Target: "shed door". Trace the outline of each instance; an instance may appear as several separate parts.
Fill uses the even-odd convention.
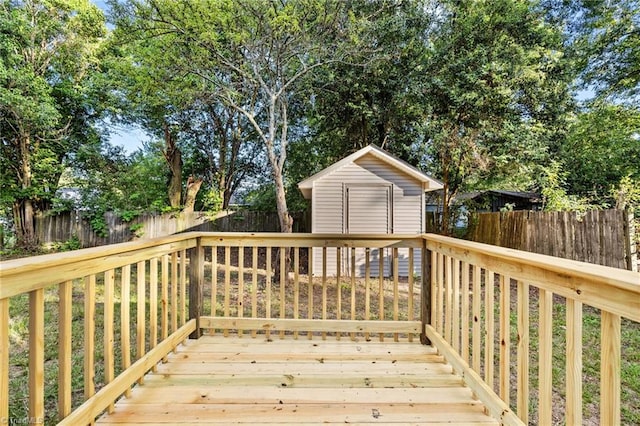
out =
[[[388,185],[369,185],[367,186],[347,186],[346,191],[346,233],[353,234],[387,234],[392,232],[392,187]],[[379,275],[379,265],[380,251],[376,249],[370,249],[370,276],[375,277]],[[365,277],[365,249],[356,249],[356,276]],[[343,264],[347,269],[343,272],[349,276],[351,272],[350,253],[343,253]],[[382,254],[383,261],[384,275],[389,275],[389,257],[384,250]]]

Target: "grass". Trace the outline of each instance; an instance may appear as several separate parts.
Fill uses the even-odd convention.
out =
[[[28,295],[19,295],[10,300],[10,424],[21,424],[28,416]],[[597,424],[599,419],[600,331],[600,316],[597,310],[585,306],[583,321],[583,404],[584,424]],[[622,320],[622,398],[621,415],[623,424],[640,424],[640,323]],[[47,289],[45,295],[45,401],[46,411],[45,424],[57,423],[57,377],[58,295],[56,286]],[[563,424],[565,365],[565,299],[554,297],[553,346],[553,381],[554,423]],[[84,328],[84,282],[76,281],[73,286],[73,396],[73,406],[77,407],[83,402],[84,358],[83,338]],[[339,293],[342,301],[341,318],[350,318],[352,283],[350,279],[327,279],[325,290],[320,279],[315,278],[311,289],[313,302],[312,313],[313,318],[322,318],[322,294],[327,293],[327,318],[335,318],[337,314],[336,300]],[[308,315],[309,285],[307,276],[301,275],[297,286],[291,278],[286,284],[284,304],[280,299],[280,282],[276,279],[271,285],[271,317],[280,317],[280,309],[285,309],[286,317],[293,318],[297,294],[298,317],[305,319]],[[537,402],[538,335],[537,330],[538,307],[536,290],[532,288],[530,307],[530,367],[531,413],[535,413]],[[267,283],[263,270],[254,285],[251,271],[246,270],[243,277],[245,294],[242,300],[243,316],[251,316],[253,289],[256,293],[258,317],[266,315]],[[98,276],[96,290],[95,376],[96,390],[104,384],[103,359],[103,312],[102,277]],[[386,279],[383,288],[384,306],[379,306],[379,283],[377,278],[371,278],[370,319],[376,319],[383,315],[385,319],[393,318],[393,284]],[[517,341],[515,291],[512,285],[511,310],[511,340],[512,404],[515,408],[516,359],[515,348]],[[116,273],[114,337],[116,349],[115,374],[120,373],[120,269]],[[235,316],[238,311],[238,273],[236,269],[229,274],[229,313]],[[355,292],[356,318],[364,319],[365,299],[364,280],[357,278]],[[224,311],[225,272],[220,269],[217,273],[216,313],[221,316]],[[406,280],[399,284],[399,319],[407,319],[408,286]],[[131,299],[131,322],[135,325],[136,311],[136,270],[132,267]],[[204,314],[211,313],[211,284],[206,284],[204,291]],[[415,277],[414,318],[419,318],[419,277]],[[135,360],[135,326],[131,330],[131,359]],[[205,267],[206,283],[211,283],[212,270],[210,262]],[[149,305],[146,301],[146,324],[149,324]],[[499,313],[495,311],[496,330],[498,329]],[[150,335],[148,329],[145,338],[148,348]],[[532,414],[530,424],[536,424],[536,417]],[[496,286],[495,298],[499,301],[499,292]],[[499,344],[496,340],[496,363]],[[147,267],[147,284],[149,279]]]

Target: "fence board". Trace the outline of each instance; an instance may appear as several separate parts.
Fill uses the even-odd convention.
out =
[[[624,269],[637,268],[637,255],[633,241],[633,228],[629,224],[629,215],[624,210],[592,210],[582,214],[575,212],[553,212],[519,211],[474,214],[470,221],[471,225],[466,237],[473,241],[544,254]]]
[[[155,215],[151,214],[143,214],[128,222],[123,221],[119,216],[111,212],[107,212],[104,217],[109,233],[105,236],[100,236],[92,228],[86,213],[75,211],[56,214],[43,214],[36,217],[36,233],[39,241],[43,244],[49,244],[68,241],[74,238],[78,239],[82,248],[98,246],[125,242],[137,239],[147,239],[170,235],[175,233],[187,231],[224,232],[280,232],[279,222],[277,213],[248,211],[228,212],[219,213],[216,218],[212,218],[203,212]],[[295,212],[291,214],[294,220],[293,232],[303,233],[310,232],[311,228],[310,216],[309,212]]]

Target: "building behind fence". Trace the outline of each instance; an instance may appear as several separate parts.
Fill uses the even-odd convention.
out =
[[[475,213],[471,217],[467,238],[473,241],[491,244],[521,250],[576,260],[613,267],[638,271],[638,257],[637,248],[634,238],[635,233],[632,214],[622,210],[592,210],[584,213],[570,212],[552,212],[522,211],[487,213]]]
[[[108,234],[104,236],[98,235],[89,222],[79,211],[39,215],[36,219],[36,233],[41,243],[46,244],[68,241],[74,238],[78,239],[82,248],[125,242],[137,239],[148,239],[186,231],[247,232],[280,232],[280,227],[277,213],[273,212],[235,211],[224,212],[212,217],[203,212],[155,215],[151,214],[143,214],[132,220],[127,222],[115,213],[109,212],[105,214],[106,225],[105,230]],[[294,221],[293,232],[310,232],[310,218],[308,212],[292,213]]]

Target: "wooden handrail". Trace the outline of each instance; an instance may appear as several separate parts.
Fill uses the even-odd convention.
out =
[[[510,392],[512,373],[517,376],[516,412],[522,421],[528,423],[534,415],[537,424],[551,424],[553,416],[552,393],[554,333],[554,306],[560,302],[554,296],[564,297],[566,306],[566,381],[566,424],[582,424],[582,341],[583,305],[601,310],[600,419],[602,425],[620,424],[621,332],[621,317],[640,323],[640,274],[634,272],[428,234],[425,238],[431,259],[432,271],[430,275],[433,309],[428,336],[438,332],[449,347],[447,351],[461,359],[460,374],[470,368],[478,375],[482,374],[486,384],[509,406],[512,400]],[[537,289],[538,327],[538,410],[532,414],[529,391],[531,324],[531,289]],[[517,357],[512,367],[511,349],[516,349]],[[460,335],[451,330],[459,327],[468,330]],[[510,334],[515,331],[518,337],[516,342],[511,343]],[[517,294],[512,309],[511,293]],[[494,372],[496,357],[498,361],[498,371]],[[494,337],[498,326],[498,340]]]
[[[363,235],[236,233],[217,234],[193,232],[162,238],[37,257],[0,262],[0,330],[9,330],[11,298],[29,298],[29,418],[44,417],[44,312],[49,300],[58,299],[59,339],[58,416],[90,422],[136,382],[142,383],[143,375],[187,337],[198,338],[202,332],[275,333],[304,333],[311,339],[314,332],[346,339],[378,332],[380,339],[404,333],[410,338],[420,330],[423,342],[433,340],[444,353],[457,354],[451,364],[485,379],[480,391],[492,390],[509,407],[513,399],[518,417],[526,424],[534,415],[540,424],[551,420],[551,342],[554,296],[566,297],[567,369],[567,422],[581,423],[581,357],[582,311],[584,304],[602,310],[601,420],[614,425],[620,418],[620,365],[621,317],[640,322],[640,274],[432,235]],[[82,339],[85,350],[83,368],[85,405],[92,409],[82,414],[73,411],[71,382],[74,297],[84,311]],[[531,412],[529,389],[531,288],[538,290],[540,334],[538,412]],[[8,418],[10,348],[8,332],[0,334],[0,418]],[[94,360],[104,364],[102,378],[109,390],[95,390]],[[399,277],[401,256],[408,258],[408,277]],[[105,325],[96,331],[95,314],[103,314]],[[512,375],[517,375],[517,391],[513,396],[509,390]],[[389,258],[389,268],[375,259]],[[414,279],[413,270],[418,270],[422,283]],[[519,339],[509,338],[515,329]],[[321,265],[312,265],[315,256]],[[510,358],[512,346],[517,355]]]
[[[58,299],[58,417],[67,423],[90,422],[103,410],[112,411],[115,400],[122,395],[128,395],[134,382],[143,383],[143,375],[188,335],[198,338],[204,329],[221,328],[228,334],[230,325],[240,324],[239,332],[250,329],[253,335],[264,328],[282,334],[290,330],[296,335],[304,330],[310,339],[314,330],[332,333],[380,333],[381,339],[387,333],[406,333],[411,336],[421,330],[420,323],[412,320],[415,314],[399,311],[416,305],[412,275],[407,281],[411,302],[400,302],[398,270],[399,251],[405,250],[413,260],[414,250],[424,246],[424,240],[419,235],[353,235],[238,233],[215,234],[191,232],[162,238],[0,262],[0,330],[9,330],[11,300],[29,295],[29,412],[24,416],[35,420],[52,421],[51,414],[45,412],[45,332],[51,334],[44,319],[50,300]],[[326,265],[321,269],[325,272],[317,284],[309,275],[313,268],[312,262],[302,265],[301,250],[307,249],[311,260],[314,247],[327,261],[327,252],[340,264],[342,254],[350,258],[352,277],[343,281],[328,277]],[[372,256],[388,256],[395,267],[389,286],[382,278],[377,279],[378,288],[374,290],[371,268],[367,268],[367,277],[363,283],[355,278],[355,256],[363,254],[364,247],[368,265]],[[8,332],[0,334],[0,418],[8,419],[13,414],[9,407],[9,387],[10,343]],[[75,314],[80,307],[84,312],[83,331],[79,333],[85,354],[80,373],[73,361]],[[74,410],[72,377],[83,375],[84,405]],[[363,318],[356,312],[355,297],[360,291],[368,297],[366,313]],[[345,312],[337,312],[327,300],[336,292],[341,296],[346,285],[342,301]],[[258,268],[258,248],[266,253],[266,271]],[[266,307],[258,297],[257,288],[266,285]],[[224,287],[219,286],[217,273],[206,279],[219,268],[224,273]],[[225,313],[233,313],[233,318],[222,318],[216,308],[219,301]],[[322,296],[319,303],[315,300],[313,290],[320,285]],[[374,313],[371,302],[377,292],[380,304]],[[207,304],[203,298],[205,288],[211,292],[211,303]],[[241,297],[231,292],[231,275]],[[96,327],[96,315],[103,316],[103,327]],[[251,306],[247,311],[243,300],[245,292]],[[337,318],[350,319],[341,325],[334,322]],[[102,389],[96,389],[97,380],[106,384]],[[325,322],[314,323],[313,318],[324,318]],[[388,286],[392,296],[383,296]],[[396,320],[406,321],[403,325],[394,325]],[[252,252],[245,258],[244,247]],[[217,247],[225,253],[218,257]],[[245,259],[252,265],[245,268]],[[385,319],[385,310],[392,313]],[[95,362],[103,366],[96,370]],[[230,253],[237,257],[231,262]],[[301,298],[305,289],[308,297]]]

